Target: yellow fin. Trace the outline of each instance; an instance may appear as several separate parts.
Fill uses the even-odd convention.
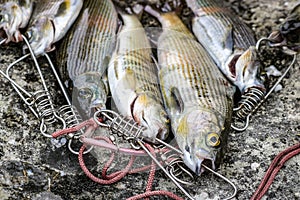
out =
[[[145,94],[140,94],[137,99],[136,102],[136,103],[146,106],[148,104],[149,100],[148,96]]]
[[[187,117],[186,116],[181,119],[179,124],[178,125],[177,129],[177,133],[183,136],[186,136],[188,134],[189,130],[187,121]]]

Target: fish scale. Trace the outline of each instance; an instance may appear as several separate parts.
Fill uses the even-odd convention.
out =
[[[217,165],[219,165],[224,153],[224,147],[227,141],[227,134],[229,130],[232,111],[232,98],[234,90],[224,77],[214,62],[201,45],[181,21],[179,17],[173,12],[161,13],[148,6],[144,9],[157,18],[162,25],[162,32],[159,37],[157,42],[158,60],[160,68],[159,73],[159,77],[161,89],[168,114],[171,120],[171,126],[177,143],[180,149],[183,153],[183,161],[188,167],[198,175],[202,173],[202,169],[201,165],[204,160],[210,160],[213,169]]]
[[[37,16],[41,16],[52,15],[57,12],[60,5],[64,0],[39,0],[39,2],[35,4],[34,12],[33,12],[31,20],[32,22]]]
[[[166,31],[160,38],[158,42],[159,44],[158,54],[161,54],[161,51],[169,52],[166,57],[163,56],[158,58],[162,69],[160,73],[161,80],[167,74],[173,71],[175,72],[168,80],[172,85],[177,82],[181,87],[182,98],[184,102],[189,105],[201,105],[207,108],[213,109],[225,116],[227,111],[226,98],[223,98],[227,93],[224,87],[219,87],[226,82],[219,71],[206,53],[204,53],[203,47],[196,42],[194,37],[186,28],[182,23],[182,27],[177,27],[174,29],[171,27],[170,31]],[[163,69],[166,65],[167,69]],[[206,67],[208,66],[214,66],[212,67]]]
[[[85,0],[83,6],[81,13],[77,20],[65,37],[60,46],[56,55],[57,59],[59,62],[59,69],[61,74],[65,80],[72,79],[73,87],[72,93],[73,97],[73,104],[75,104],[83,118],[89,118],[93,114],[92,110],[96,108],[105,108],[108,94],[108,87],[106,77],[106,72],[110,58],[115,47],[115,40],[117,29],[117,13],[112,2],[109,0]]]
[[[107,0],[103,1],[97,0],[99,1],[87,1],[85,2],[87,9],[84,9],[83,14],[81,20],[76,24],[77,30],[72,31],[71,35],[67,37],[65,42],[63,42],[61,49],[68,49],[68,51],[62,51],[61,54],[69,54],[67,55],[62,55],[62,57],[67,57],[68,68],[67,68],[69,76],[73,81],[77,76],[86,72],[99,72],[102,76],[107,68],[105,65],[107,61],[105,60],[107,56],[111,55],[114,41],[117,24],[117,15],[114,9],[112,2]]]
[[[239,16],[234,16],[232,15],[230,10],[224,7],[222,7],[221,3],[210,0],[189,0],[195,2],[195,10],[198,8],[197,14],[198,13],[204,12],[202,13],[204,14],[200,15],[203,19],[207,19],[209,20],[209,24],[214,28],[211,29],[216,30],[217,34],[219,29],[221,33],[229,27],[231,27],[234,29],[233,34],[235,46],[238,48],[242,48],[243,49],[247,48],[252,45],[255,45],[256,43],[254,36],[251,32],[251,30],[237,17]],[[221,38],[216,37],[219,39]]]
[[[109,84],[113,99],[120,114],[128,118],[134,119],[138,124],[147,128],[143,132],[143,136],[147,139],[153,142],[157,136],[161,139],[165,139],[167,136],[169,128],[167,115],[164,109],[163,103],[159,87],[157,73],[157,66],[154,65],[151,47],[144,29],[136,16],[123,13],[122,11],[119,11],[123,21],[123,25],[118,35],[117,47],[115,50],[108,69],[108,74]]]
[[[212,0],[186,0],[187,4],[191,9],[195,15],[192,21],[192,28],[194,33],[198,40],[204,47],[222,72],[232,83],[238,87],[242,94],[248,92],[254,88],[258,88],[262,93],[266,90],[263,81],[260,76],[261,65],[259,59],[258,53],[255,47],[256,43],[254,36],[251,30],[239,17],[234,15],[228,8],[223,7],[222,3]]]

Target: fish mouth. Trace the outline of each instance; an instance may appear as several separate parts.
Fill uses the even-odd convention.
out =
[[[215,159],[210,157],[208,157],[201,155],[192,156],[191,154],[185,154],[184,152],[184,158],[183,158],[185,165],[191,169],[197,176],[200,176],[205,170],[205,168],[201,165],[205,165],[205,166],[214,170],[215,170]]]
[[[200,176],[205,170],[205,168],[201,165],[204,165],[209,168],[215,170],[215,164],[213,159],[203,158],[199,159],[199,157],[195,167],[195,172],[197,176]]]
[[[235,79],[237,74],[235,73],[237,73],[236,70],[236,66],[237,62],[241,56],[243,54],[236,54],[238,55],[234,55],[232,59],[230,61],[228,65],[230,73],[231,73],[232,78],[233,78]]]

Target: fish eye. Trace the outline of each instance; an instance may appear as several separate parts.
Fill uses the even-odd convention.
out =
[[[209,133],[207,136],[207,144],[213,147],[218,147],[220,144],[220,138],[218,134],[213,132],[214,133]]]
[[[83,89],[79,89],[78,94],[79,97],[83,99],[87,99],[91,98],[93,94],[92,95],[92,91],[88,88],[81,88]]]

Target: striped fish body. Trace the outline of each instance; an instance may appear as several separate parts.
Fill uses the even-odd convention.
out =
[[[261,65],[257,55],[256,49],[254,47],[256,43],[254,36],[250,29],[236,16],[232,14],[232,12],[213,0],[186,0],[187,4],[191,8],[195,15],[192,24],[193,31],[199,42],[203,45],[225,76],[243,93],[250,87],[257,87],[265,90],[262,80],[259,78],[260,68]]]
[[[120,13],[124,24],[118,35],[117,43],[117,47],[110,62],[108,70],[108,77],[111,94],[118,110],[122,115],[132,119],[132,118],[141,125],[147,128],[143,133],[143,137],[153,142],[157,136],[161,139],[165,139],[168,134],[169,127],[167,115],[164,109],[157,76],[157,66],[153,63],[151,47],[144,29],[136,16]]]
[[[6,43],[10,42],[11,41],[18,42],[22,40],[21,34],[19,29],[25,28],[28,23],[33,10],[33,0],[0,0],[0,37],[2,37],[6,39]]]
[[[177,142],[184,155],[183,159],[186,165],[197,174],[201,174],[201,163],[205,160],[211,160],[213,166],[218,165],[222,156],[224,148],[220,147],[225,145],[227,138],[227,132],[230,126],[232,102],[233,89],[222,75],[218,68],[203,48],[180,20],[175,13],[163,13],[158,18],[162,25],[163,31],[158,40],[158,59],[160,67],[159,75],[162,93],[169,116],[171,120],[171,126]]]
[[[26,32],[26,36],[28,37],[30,45],[36,55],[41,55],[46,52],[52,51],[54,49],[52,45],[63,37],[67,32],[78,16],[83,5],[83,0],[42,0],[37,3],[32,18],[29,24],[28,30]]]
[[[68,75],[73,84],[73,102],[81,112],[83,116],[89,117],[92,108],[99,107],[105,107],[105,103],[107,99],[108,87],[105,78],[109,60],[113,51],[115,43],[115,35],[117,31],[117,13],[112,2],[109,0],[85,0],[82,12],[74,25],[63,40],[57,52],[57,58],[59,65],[59,69],[62,76]]]

